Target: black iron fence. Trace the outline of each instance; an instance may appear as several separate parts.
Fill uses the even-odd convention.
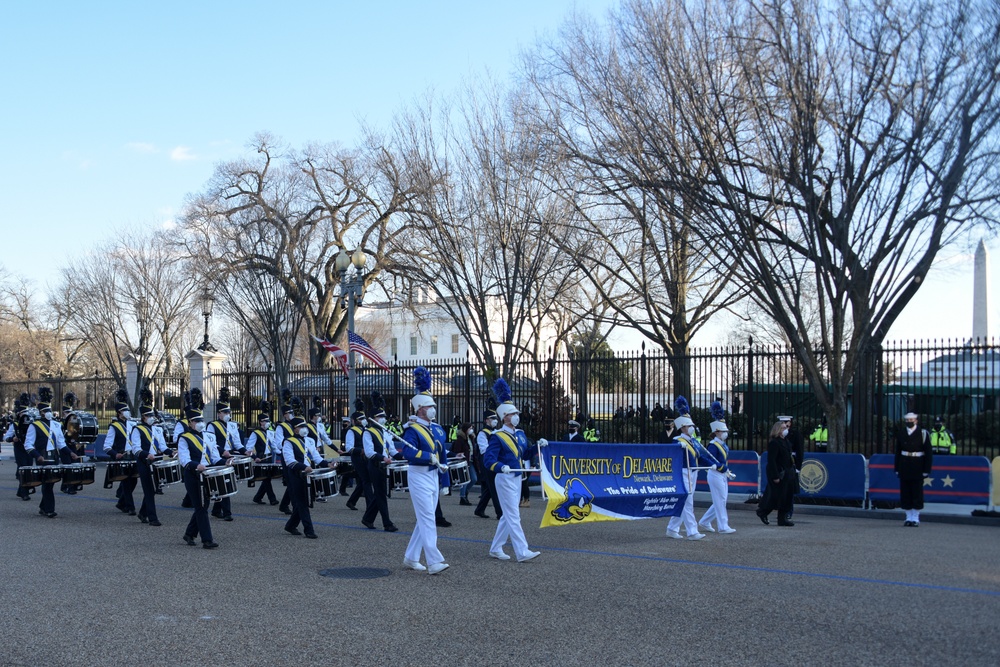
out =
[[[700,348],[680,358],[642,352],[597,358],[554,358],[517,367],[508,380],[522,415],[522,423],[531,437],[561,438],[571,417],[592,419],[604,442],[660,442],[664,418],[673,416],[674,399],[680,392],[689,402],[695,422],[704,434],[708,430],[710,403],[718,398],[726,409],[732,447],[760,451],[766,447],[767,435],[777,415],[790,414],[807,441],[822,419],[822,410],[792,350],[749,344],[743,347]],[[868,455],[892,451],[892,437],[905,412],[916,411],[927,429],[938,416],[957,439],[959,454],[1000,455],[1000,346],[993,340],[974,344],[951,342],[894,343],[864,352],[859,372],[847,392],[846,451]],[[244,427],[254,424],[261,399],[271,401],[274,418],[282,389],[287,387],[308,409],[316,395],[329,422],[349,414],[347,378],[339,368],[295,368],[279,379],[271,369],[231,369],[212,375],[212,396],[223,386],[229,387],[234,416]],[[492,407],[492,378],[467,361],[426,360],[422,364],[431,370],[440,423],[447,425],[455,418],[478,424],[485,408]],[[80,397],[81,407],[95,414],[104,429],[112,417],[116,383],[108,377],[93,377],[0,382],[0,407],[7,411],[22,391],[36,393],[41,383],[50,385],[59,400],[67,390]],[[373,390],[381,392],[389,413],[406,419],[413,390],[412,373],[417,364],[395,364],[388,373],[363,362],[357,368],[357,395],[367,400]],[[152,380],[159,408],[179,416],[186,378],[172,377]]]
[[[36,399],[40,387],[47,386],[53,389],[53,410],[59,414],[63,409],[65,395],[70,392],[74,393],[78,401],[77,410],[85,411],[94,415],[102,432],[106,430],[115,415],[114,404],[119,384],[113,377],[95,375],[87,377],[71,377],[57,376],[40,379],[8,380],[0,381],[0,412],[5,413],[12,410],[15,402],[22,393],[29,393]],[[154,396],[154,404],[160,411],[173,415],[178,415],[183,406],[183,393],[189,382],[185,375],[173,374],[158,376],[150,379],[150,386]],[[132,401],[137,407],[139,398],[133,395]]]
[[[732,447],[762,451],[766,446],[768,432],[779,414],[790,414],[807,441],[823,418],[822,409],[791,349],[750,344],[744,347],[698,349],[683,357],[638,353],[596,358],[556,358],[517,367],[508,379],[523,416],[521,422],[531,437],[562,438],[570,417],[592,419],[604,442],[655,442],[662,439],[663,419],[672,417],[675,397],[682,392],[692,408],[692,416],[703,433],[708,430],[710,404],[717,398],[726,409]],[[905,412],[916,411],[927,429],[940,416],[958,440],[960,453],[994,456],[1000,453],[1000,350],[994,340],[974,345],[948,342],[893,343],[864,352],[860,371],[847,391],[847,451],[868,454],[892,451],[892,437]],[[418,364],[396,364],[387,372],[361,362],[358,367],[357,396],[367,399],[373,390],[381,392],[390,413],[406,419],[413,390],[412,371],[419,364],[431,370],[439,421],[447,425],[454,419],[478,423],[485,408],[492,406],[492,378],[468,362],[426,360]],[[318,396],[330,422],[349,414],[347,378],[339,368],[296,368],[280,379],[267,369],[232,370],[213,375],[214,389],[229,386],[235,416],[242,424],[253,423],[262,397],[277,407],[280,389],[287,387],[308,408]]]

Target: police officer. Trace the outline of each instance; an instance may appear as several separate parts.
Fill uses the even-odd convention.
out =
[[[116,393],[116,401],[115,406],[116,416],[110,425],[104,441],[103,447],[105,454],[114,460],[128,460],[133,459],[128,442],[130,433],[135,424],[131,417],[130,409],[128,404],[129,398],[127,390],[120,388]],[[137,485],[138,481],[137,477],[129,477],[120,481],[116,493],[118,500],[116,508],[132,517],[136,515],[133,492]]]
[[[816,452],[826,452],[828,447],[828,435],[827,418],[825,414],[822,416],[819,424],[810,436],[810,439]]]
[[[422,366],[414,370],[416,393],[410,401],[415,414],[409,428],[404,429],[402,451],[409,464],[407,472],[410,498],[413,505],[416,522],[404,556],[404,566],[417,571],[426,571],[432,575],[440,573],[449,567],[437,546],[437,527],[435,521],[435,510],[439,495],[439,474],[447,471],[446,448],[446,435],[442,427],[434,422],[436,414],[436,404],[430,392],[431,378],[429,371]],[[426,566],[420,562],[421,555],[425,556]]]
[[[894,470],[899,480],[900,490],[900,507],[907,514],[903,527],[919,527],[919,513],[923,506],[923,479],[929,477],[932,467],[933,452],[929,435],[926,430],[919,428],[917,415],[911,412],[904,415],[905,428],[898,431],[894,464]]]
[[[53,419],[53,414],[51,409],[52,391],[50,387],[40,387],[39,392],[39,401],[36,407],[40,416],[26,429],[24,447],[29,460],[34,460],[38,465],[57,462],[59,456],[57,452],[68,449],[59,423]],[[42,497],[39,507],[39,514],[51,518],[56,518],[53,483],[43,483],[42,488]],[[75,453],[69,452],[70,458],[78,462],[79,458]]]
[[[600,432],[596,427],[595,421],[591,418],[587,420],[587,425],[583,432],[584,440],[591,442],[598,442],[600,438]]]
[[[520,522],[519,503],[521,492],[521,473],[511,470],[520,468],[529,445],[526,435],[518,428],[520,415],[516,406],[512,403],[509,385],[501,377],[494,385],[494,393],[499,403],[496,412],[503,425],[491,435],[484,459],[485,467],[496,474],[495,485],[498,500],[503,509],[489,552],[490,557],[508,561],[511,557],[502,550],[509,538],[518,562],[526,562],[539,556],[540,552],[530,550]],[[545,446],[546,442],[542,440],[538,445]]]
[[[930,433],[930,437],[932,450],[935,455],[955,455],[957,450],[957,442],[954,434],[945,428],[942,417],[939,416],[934,419],[934,425]]]
[[[139,520],[152,526],[160,526],[157,515],[155,503],[156,485],[153,464],[157,456],[171,453],[161,435],[158,437],[154,430],[156,416],[152,394],[147,388],[141,392],[140,422],[130,432],[130,451],[137,461],[137,467],[143,494],[143,499],[138,512]]]
[[[214,445],[206,442],[203,436],[205,425],[201,410],[190,405],[185,410],[186,431],[177,439],[179,461],[182,467],[182,475],[186,490],[193,507],[193,513],[184,533],[183,540],[189,545],[194,546],[196,537],[201,536],[203,549],[213,549],[220,546],[213,540],[201,474],[210,466],[224,463]]]
[[[311,519],[308,496],[309,484],[307,476],[315,467],[322,468],[328,467],[328,463],[319,455],[304,419],[296,417],[289,424],[295,434],[285,437],[283,444],[282,455],[287,473],[292,512],[284,527],[285,531],[293,535],[303,535],[311,540],[317,538]],[[301,522],[303,531],[299,531],[298,527]]]

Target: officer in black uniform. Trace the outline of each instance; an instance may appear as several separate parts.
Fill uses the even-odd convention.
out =
[[[576,420],[569,420],[568,425],[568,433],[564,436],[564,441],[571,442],[581,442],[585,441],[580,429],[580,423]]]
[[[900,483],[900,506],[907,515],[903,527],[919,527],[919,512],[924,507],[923,492],[923,480],[931,474],[933,454],[928,432],[919,427],[917,414],[911,412],[904,416],[905,428],[897,431],[894,469]]]

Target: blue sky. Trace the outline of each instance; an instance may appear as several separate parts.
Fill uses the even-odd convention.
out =
[[[0,233],[5,241],[0,263],[11,273],[28,275],[41,286],[56,283],[59,268],[68,258],[100,244],[121,229],[162,227],[181,211],[186,195],[203,189],[216,163],[239,156],[256,132],[267,131],[296,147],[312,142],[353,144],[361,121],[384,127],[396,112],[429,90],[445,95],[458,89],[464,80],[488,70],[501,78],[513,69],[519,48],[530,46],[540,36],[553,33],[573,8],[602,17],[618,0],[506,0],[502,2],[263,2],[251,0],[154,3],[99,0],[42,2],[19,1],[0,4],[0,80],[4,101],[0,109],[2,135]],[[971,333],[972,250],[966,255],[950,253],[894,329],[891,338],[966,337]],[[993,292],[1000,295],[999,271],[992,271]],[[616,336],[622,346],[637,347],[637,339]],[[945,316],[933,314],[943,301],[949,303]],[[716,344],[714,329],[700,343]],[[1000,245],[990,244],[993,258],[1000,257]]]

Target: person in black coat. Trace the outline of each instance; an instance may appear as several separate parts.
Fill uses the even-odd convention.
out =
[[[769,524],[768,515],[772,510],[777,509],[779,526],[791,526],[795,524],[787,518],[792,506],[793,486],[796,475],[791,447],[786,439],[788,432],[787,422],[778,421],[772,426],[768,446],[768,459],[766,470],[768,485],[756,514],[764,524]]]
[[[791,520],[794,509],[793,500],[800,490],[798,476],[801,470],[804,459],[804,438],[800,431],[795,427],[792,416],[788,415],[778,416],[778,421],[784,422],[789,433],[785,439],[791,449],[793,459],[793,463],[796,473],[795,477],[791,482],[789,492],[793,498],[789,503],[789,513],[785,518]]]
[[[911,412],[903,416],[907,428],[897,431],[894,469],[900,483],[900,506],[906,513],[905,527],[919,527],[919,512],[923,507],[923,479],[929,476],[931,471],[933,454],[929,435],[927,431],[919,427],[917,415]]]

